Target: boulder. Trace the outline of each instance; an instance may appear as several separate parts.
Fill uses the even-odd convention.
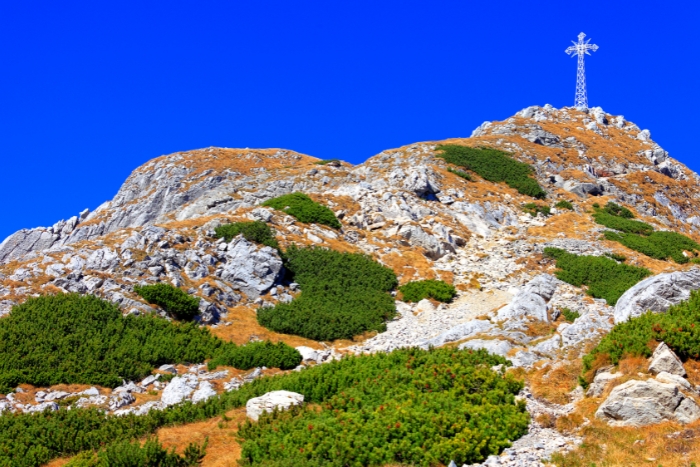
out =
[[[686,372],[680,360],[676,355],[666,344],[662,342],[657,347],[652,355],[649,367],[649,372],[653,374],[658,374],[664,372],[682,377],[686,376]]]
[[[193,394],[192,397],[192,402],[197,403],[209,399],[217,394],[212,385],[209,381],[201,381],[198,388]]]
[[[320,354],[315,350],[309,347],[304,346],[300,346],[295,349],[300,353],[302,357],[302,361],[311,361],[316,362]]]
[[[166,406],[177,404],[189,398],[197,386],[197,378],[193,375],[186,374],[180,377],[174,377],[163,391],[161,398],[161,402]]]
[[[655,424],[667,421],[675,421],[681,423],[690,423],[700,418],[700,409],[694,400],[684,395],[675,384],[668,384],[653,380],[642,381],[632,380],[615,387],[596,412],[596,417],[606,421],[613,426],[632,426],[637,427]]]
[[[567,181],[562,185],[565,190],[575,194],[583,198],[587,197],[588,195],[597,196],[602,195],[604,191],[600,185],[593,183],[586,182],[580,183],[573,181]]]
[[[673,374],[668,373],[664,371],[658,374],[655,379],[663,383],[674,384],[680,389],[688,390],[692,390],[692,385],[684,378],[680,376]]]
[[[691,291],[700,289],[700,269],[694,268],[687,271],[681,271],[661,274],[650,277],[640,282],[623,294],[615,305],[614,318],[616,324],[626,321],[633,317],[639,316],[647,311],[664,312],[671,306],[688,299]]]
[[[417,345],[418,347],[426,349],[431,346],[435,347],[439,347],[451,342],[459,341],[486,331],[494,327],[494,326],[490,321],[477,319],[460,324],[442,333],[435,337],[426,340]]]
[[[458,346],[458,349],[485,349],[490,353],[506,357],[508,353],[513,347],[508,341],[497,339],[488,340],[484,339],[475,339],[463,343]]]
[[[225,255],[226,263],[220,275],[221,279],[235,289],[243,291],[249,298],[254,299],[269,290],[280,277],[283,270],[283,264],[277,251],[270,247],[261,247],[247,240],[242,236],[238,236],[231,241],[226,250]]]
[[[246,404],[246,412],[248,417],[255,421],[257,421],[263,412],[271,412],[275,409],[286,410],[293,406],[298,406],[303,404],[304,400],[304,396],[300,394],[293,392],[281,390],[282,391],[274,391],[267,393],[262,396],[248,400]]]
[[[561,282],[553,276],[546,274],[540,274],[529,282],[515,295],[510,304],[504,307],[498,312],[497,319],[500,321],[517,318],[521,319],[523,318],[534,319],[547,322],[549,321],[547,302],[551,299],[556,289]]]
[[[623,373],[611,373],[607,371],[600,371],[595,376],[594,381],[590,384],[585,396],[592,397],[600,397],[603,393],[608,383],[617,379],[621,377]]]
[[[426,196],[441,192],[434,178],[435,174],[431,169],[425,166],[418,166],[410,171],[403,184],[403,188],[420,196]]]

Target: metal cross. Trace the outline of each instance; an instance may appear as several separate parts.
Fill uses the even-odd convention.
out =
[[[576,89],[575,102],[574,106],[578,108],[580,107],[587,108],[588,106],[586,85],[585,72],[584,57],[586,54],[591,55],[589,51],[594,51],[598,50],[598,46],[594,44],[589,44],[590,38],[584,42],[585,35],[582,31],[578,36],[578,43],[571,41],[574,45],[567,48],[565,52],[573,57],[573,56],[578,56],[577,82]]]

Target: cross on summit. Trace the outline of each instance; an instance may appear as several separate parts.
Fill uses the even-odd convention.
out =
[[[584,56],[587,54],[591,55],[589,51],[594,51],[598,50],[598,46],[594,44],[589,44],[590,38],[584,42],[585,35],[582,31],[578,36],[578,43],[571,41],[574,45],[567,48],[565,52],[573,57],[578,55],[577,81],[574,107],[588,108],[585,74]]]

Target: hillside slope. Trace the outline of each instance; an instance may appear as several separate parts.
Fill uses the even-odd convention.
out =
[[[137,285],[167,282],[200,299],[200,320],[216,336],[239,344],[268,339],[317,350],[314,359],[320,363],[346,353],[387,351],[403,347],[458,346],[462,348],[482,348],[507,357],[525,374],[532,392],[527,405],[533,415],[570,416],[580,395],[569,375],[558,399],[542,397],[543,377],[558,368],[571,367],[615,325],[615,303],[590,296],[590,285],[574,286],[557,278],[557,261],[544,254],[545,248],[557,248],[576,255],[624,257],[624,265],[646,268],[649,275],[693,270],[693,264],[653,257],[603,237],[604,228],[592,215],[611,201],[630,209],[634,216],[659,231],[674,231],[700,242],[700,178],[651,140],[650,132],[598,108],[585,111],[547,106],[526,108],[505,121],[484,123],[468,138],[419,143],[385,151],[356,166],[342,162],[324,161],[288,150],[210,148],[176,153],[151,160],[134,171],[111,202],[49,227],[18,231],[0,243],[0,317],[32,295],[65,292],[96,295],[119,305],[124,313],[139,314],[164,311],[145,302],[133,289]],[[441,279],[457,287],[458,295],[450,304],[425,300],[415,304],[397,301],[397,317],[388,323],[386,332],[365,333],[350,340],[324,342],[273,332],[256,322],[256,309],[290,301],[299,296],[299,287],[286,276],[280,252],[240,237],[228,242],[216,238],[214,229],[226,223],[259,220],[271,226],[283,251],[291,245],[324,247],[343,252],[364,253],[394,271],[400,284],[426,279]],[[533,168],[533,177],[548,194],[544,201],[522,194],[505,183],[491,182],[471,170],[469,181],[455,172],[466,169],[445,162],[441,145],[497,148]],[[333,210],[343,226],[339,229],[301,222],[287,213],[260,205],[267,200],[299,191]],[[541,458],[575,446],[581,439],[535,420],[528,435],[513,450],[514,455],[527,456],[542,442]],[[165,383],[141,392],[131,403],[111,404],[117,392],[101,387],[94,403],[111,411],[143,413],[160,405]],[[220,393],[273,370],[262,370],[253,375],[230,368],[215,375],[193,365],[177,367],[181,373],[191,369],[196,381],[211,381],[213,390]],[[24,385],[24,392],[0,400],[0,410],[35,411],[37,392],[51,390]],[[57,388],[74,395],[88,387]],[[567,322],[561,311],[575,312],[578,317]],[[213,454],[205,459],[205,465],[216,465]]]

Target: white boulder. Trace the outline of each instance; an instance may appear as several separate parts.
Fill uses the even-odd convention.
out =
[[[177,404],[189,398],[194,391],[198,384],[196,376],[189,374],[173,378],[163,391],[161,398],[161,402],[166,406]]]
[[[255,421],[257,421],[263,412],[271,412],[276,408],[282,410],[286,410],[293,406],[298,406],[303,404],[304,400],[304,396],[300,394],[293,392],[281,390],[282,391],[274,391],[267,393],[262,396],[248,400],[246,404],[246,412],[248,417]]]
[[[676,355],[666,344],[662,342],[657,347],[652,355],[649,367],[649,372],[653,374],[657,374],[664,372],[683,377],[686,376],[686,372],[680,360]]]

